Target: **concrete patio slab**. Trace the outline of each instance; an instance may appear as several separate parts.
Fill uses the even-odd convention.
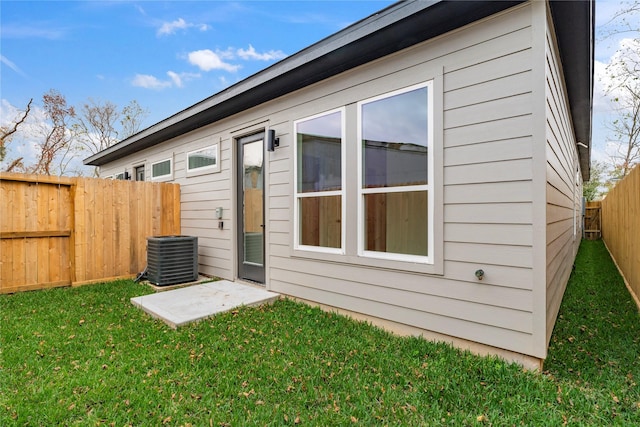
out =
[[[162,320],[174,329],[183,325],[208,318],[220,313],[231,310],[240,306],[254,306],[272,302],[279,298],[279,294],[256,287],[232,282],[227,280],[223,280],[185,287],[163,292],[131,298],[132,303],[154,317]]]

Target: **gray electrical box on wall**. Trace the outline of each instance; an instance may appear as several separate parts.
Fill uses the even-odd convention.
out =
[[[197,281],[198,277],[198,248],[197,237],[187,236],[165,236],[163,237],[151,237],[147,238],[147,269],[146,276],[149,281],[159,286],[162,286]]]

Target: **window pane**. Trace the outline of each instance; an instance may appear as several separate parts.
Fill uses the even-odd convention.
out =
[[[215,166],[217,162],[217,157],[216,148],[210,148],[191,153],[188,156],[188,169],[195,169],[208,166]]]
[[[136,181],[144,181],[145,179],[145,178],[144,174],[145,170],[144,166],[139,166],[135,168]]]
[[[427,87],[415,90],[363,104],[361,112],[362,116],[363,182],[365,188],[417,185],[427,185],[428,121],[428,104]]]
[[[323,197],[305,197],[299,199],[300,207],[299,211],[300,231],[300,244],[303,245],[336,248],[341,248],[341,196],[325,196]]]
[[[152,165],[152,176],[155,177],[167,175],[171,175],[171,164],[170,160],[165,160],[167,161],[160,162]]]
[[[327,115],[297,123],[296,127],[297,139],[297,156],[298,168],[297,172],[298,192],[304,193],[309,192],[341,190],[341,145],[342,125],[341,112],[336,112]]]
[[[365,250],[371,251],[428,256],[428,228],[427,191],[418,191],[414,192],[364,194],[365,214]]]

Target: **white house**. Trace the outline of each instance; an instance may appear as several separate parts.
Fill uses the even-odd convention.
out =
[[[119,174],[151,180],[169,180],[181,184],[182,234],[198,236],[200,272],[231,280],[257,282],[274,291],[352,313],[405,332],[446,340],[481,353],[493,353],[535,367],[546,357],[549,341],[580,240],[582,181],[589,178],[593,63],[594,1],[401,1],[339,32],[85,160],[88,165],[99,166],[102,176]],[[270,152],[271,138],[274,134],[280,144]]]

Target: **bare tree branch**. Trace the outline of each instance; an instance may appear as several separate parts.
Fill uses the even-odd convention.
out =
[[[28,103],[26,108],[22,116],[14,121],[12,124],[7,127],[0,127],[0,161],[3,161],[6,155],[6,146],[10,141],[15,133],[17,132],[19,127],[25,122],[30,112],[33,99],[32,97]]]
[[[73,106],[67,106],[66,98],[58,92],[53,89],[43,95],[43,108],[47,117],[50,121],[50,129],[43,131],[43,140],[39,143],[40,149],[39,157],[36,164],[30,168],[28,172],[40,174],[51,175],[51,167],[57,155],[71,144],[71,137],[69,131],[69,120],[75,116],[75,111]]]
[[[122,116],[120,123],[122,127],[121,134],[121,139],[125,139],[139,132],[144,119],[148,116],[149,112],[148,110],[144,109],[138,104],[136,100],[132,100],[128,105],[123,108],[121,116]]]
[[[637,19],[633,19],[640,14],[640,0],[632,0],[630,1],[621,2],[621,7],[604,26],[610,28],[605,32],[605,38],[612,37],[616,35],[631,33],[637,33],[640,29],[640,25]]]
[[[24,166],[22,160],[24,159],[21,157],[14,160],[10,164],[6,169],[6,172],[13,172],[14,170],[18,171],[24,169]]]

